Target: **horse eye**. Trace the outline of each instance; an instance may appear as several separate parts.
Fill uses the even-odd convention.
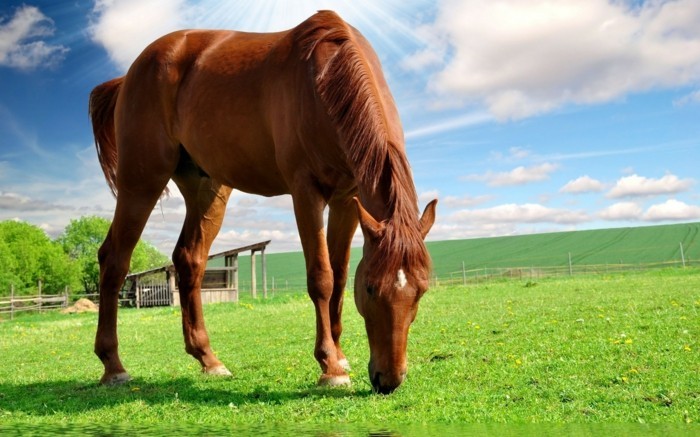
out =
[[[369,285],[368,285],[366,290],[369,295],[373,295],[375,292],[375,288],[373,286]]]

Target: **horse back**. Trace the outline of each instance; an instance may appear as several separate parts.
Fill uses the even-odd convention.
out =
[[[274,53],[284,33],[261,34],[220,30],[182,30],[161,37],[146,48],[133,64],[125,78],[117,111],[118,129],[124,137],[131,138],[145,133],[167,139],[149,147],[182,148],[203,171],[227,185],[247,191],[268,195],[280,194],[288,190],[276,165],[274,143],[266,114],[266,94],[275,81],[272,76],[285,72],[285,68],[274,68],[280,61]],[[123,141],[125,148],[135,141]]]
[[[217,30],[188,30],[171,33],[152,43],[133,64],[125,79],[119,119],[128,120],[131,127],[121,126],[127,131],[138,132],[155,131],[168,140],[168,147],[182,147],[200,168],[226,185],[258,194],[273,195],[289,192],[291,184],[301,171],[323,179],[320,183],[331,188],[354,178],[366,172],[368,163],[382,163],[388,140],[400,148],[403,143],[398,117],[375,54],[361,35],[331,12],[321,12],[290,31],[274,33],[252,33]],[[352,117],[343,116],[343,107],[354,108]],[[327,75],[339,76],[329,82]],[[356,45],[356,50],[341,49]],[[381,169],[369,168],[374,174]]]

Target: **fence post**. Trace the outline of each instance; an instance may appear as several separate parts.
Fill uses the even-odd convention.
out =
[[[10,285],[11,289],[10,306],[11,321],[14,317],[14,285],[12,284]]]
[[[263,292],[263,296],[266,300],[267,298],[267,275],[266,262],[265,249],[264,245],[261,251],[261,262],[262,274]]]
[[[251,264],[251,295],[253,299],[257,299],[257,292],[256,287],[257,283],[256,270],[256,265],[255,250],[251,250],[250,262]]]
[[[682,242],[680,242],[680,252],[682,260],[682,265],[684,269],[686,266],[684,254],[684,251]]]

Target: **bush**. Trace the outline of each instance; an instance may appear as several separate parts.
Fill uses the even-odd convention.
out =
[[[0,222],[0,274],[0,289],[2,293],[8,293],[12,284],[16,294],[26,295],[38,293],[38,281],[43,283],[42,293],[50,294],[56,294],[64,291],[65,287],[75,288],[79,286],[80,269],[63,251],[60,245],[52,240],[39,228],[24,222],[12,221]]]

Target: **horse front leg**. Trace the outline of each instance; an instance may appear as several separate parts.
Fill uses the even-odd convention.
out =
[[[333,300],[334,280],[334,274],[331,266],[323,222],[323,211],[325,207],[325,201],[319,193],[309,188],[310,184],[303,184],[304,188],[294,193],[293,197],[295,214],[306,261],[307,277],[307,289],[310,297],[314,304],[316,316],[316,337],[314,355],[320,366],[322,373],[318,381],[318,385],[337,386],[350,384],[350,380],[344,368],[341,360],[345,358],[337,348],[333,333],[332,324],[331,307],[337,312],[338,302]]]
[[[189,173],[176,175],[174,179],[185,199],[187,210],[185,222],[173,255],[173,262],[179,276],[178,287],[179,287],[183,334],[186,352],[194,357],[201,364],[203,372],[213,375],[230,376],[230,372],[212,351],[204,320],[201,299],[201,289],[210,247],[221,226],[224,217],[227,201],[232,189],[220,185],[207,178]]]
[[[330,303],[330,312],[331,332],[336,348],[339,363],[346,371],[350,371],[350,365],[340,346],[340,337],[342,333],[342,310],[349,265],[351,242],[357,228],[358,220],[354,207],[351,200],[332,200],[329,205],[330,209],[328,221],[328,245],[331,265],[333,272],[333,290]]]

